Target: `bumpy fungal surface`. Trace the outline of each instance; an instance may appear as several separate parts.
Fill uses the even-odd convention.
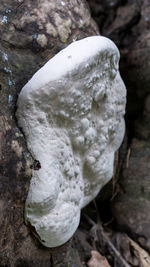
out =
[[[100,190],[112,177],[113,171],[114,153],[119,147],[123,139],[125,126],[123,117],[125,112],[126,92],[125,87],[118,71],[119,51],[112,41],[104,37],[98,36],[86,38],[82,40],[74,42],[60,52],[43,66],[22,89],[18,99],[16,116],[19,124],[25,135],[28,147],[34,158],[40,162],[41,168],[38,170],[33,170],[30,187],[25,207],[25,212],[26,222],[31,224],[36,231],[42,244],[48,247],[55,247],[65,243],[73,235],[79,224],[81,209],[97,196]]]

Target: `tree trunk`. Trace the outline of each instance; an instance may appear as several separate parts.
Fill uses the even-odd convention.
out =
[[[20,130],[17,126],[15,115],[17,96],[23,86],[42,65],[59,51],[65,47],[74,40],[82,39],[87,36],[95,35],[99,34],[98,29],[95,23],[91,18],[89,10],[85,0],[65,0],[61,1],[57,0],[38,0],[34,1],[30,0],[1,0],[0,5],[0,34],[1,38],[0,47],[1,66],[0,71],[0,95],[1,103],[0,126],[0,210],[0,231],[1,235],[0,242],[0,267],[5,266],[9,267],[38,266],[42,267],[51,266],[82,266],[80,261],[78,244],[79,232],[76,233],[73,241],[71,240],[65,245],[59,248],[53,249],[44,248],[34,237],[24,223],[24,205],[27,194],[31,176],[31,169],[34,164],[33,160],[27,149],[25,140]]]

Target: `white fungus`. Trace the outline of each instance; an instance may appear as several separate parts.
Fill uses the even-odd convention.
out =
[[[113,174],[114,153],[119,147],[123,139],[125,126],[123,117],[125,112],[126,92],[125,87],[118,71],[119,51],[112,41],[104,37],[98,36],[86,38],[82,40],[74,42],[64,49],[51,59],[40,69],[22,89],[18,99],[16,116],[17,116],[19,126],[21,127],[26,137],[28,148],[35,159],[39,161],[41,166],[38,171],[33,169],[31,182],[25,207],[25,214],[26,222],[31,224],[34,228],[41,243],[48,247],[55,247],[63,244],[71,238],[79,225],[81,209],[96,197],[103,185],[111,179]]]

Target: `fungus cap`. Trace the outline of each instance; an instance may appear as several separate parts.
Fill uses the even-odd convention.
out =
[[[26,137],[28,148],[35,159],[39,161],[41,166],[40,170],[33,170],[31,182],[25,207],[25,212],[26,222],[31,224],[36,231],[41,243],[48,247],[55,247],[63,244],[69,240],[77,228],[79,223],[81,209],[94,199],[104,185],[112,178],[113,172],[114,154],[121,144],[124,134],[125,129],[123,116],[125,112],[126,92],[125,87],[118,70],[119,52],[114,43],[110,40],[101,36],[93,36],[74,42],[64,49],[51,59],[38,71],[34,75],[22,89],[18,98],[16,115],[18,120],[18,124],[22,129]]]

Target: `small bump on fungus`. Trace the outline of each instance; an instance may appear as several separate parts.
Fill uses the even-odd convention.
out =
[[[17,117],[19,126],[23,129],[27,142],[28,148],[33,156],[39,163],[40,168],[33,168],[30,186],[25,206],[25,214],[26,222],[33,226],[42,244],[48,247],[55,247],[63,244],[69,240],[76,230],[79,224],[81,209],[94,199],[104,185],[112,178],[113,172],[114,154],[121,144],[124,134],[124,119],[126,96],[126,92],[125,87],[118,70],[119,52],[114,43],[110,40],[101,36],[95,36],[86,38],[82,40],[74,42],[64,49],[51,59],[38,71],[34,75],[23,88],[20,93],[17,104]]]

